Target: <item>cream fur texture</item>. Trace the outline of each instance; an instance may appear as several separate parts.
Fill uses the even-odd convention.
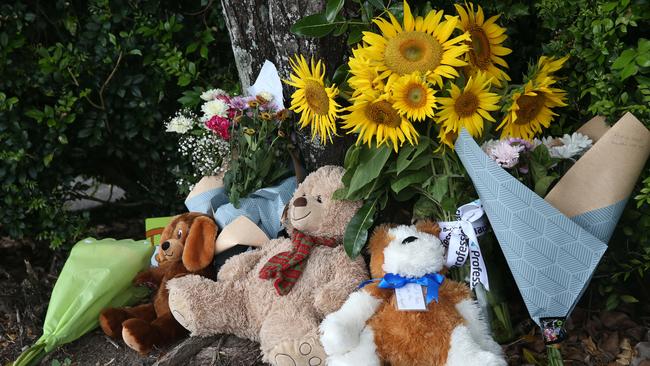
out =
[[[389,234],[394,238],[384,250],[384,261],[383,268],[385,272],[398,274],[405,277],[420,277],[430,273],[438,272],[442,269],[445,262],[444,257],[444,248],[439,238],[434,235],[418,231],[414,226],[408,226],[402,225],[389,230]]]
[[[172,280],[168,282],[170,308],[175,318],[196,337],[222,333],[229,333],[260,342],[264,360],[273,364],[270,358],[275,347],[288,342],[299,342],[318,332],[318,326],[326,315],[338,309],[361,282],[368,278],[366,266],[361,256],[354,260],[348,258],[342,246],[331,247],[319,246],[313,249],[301,277],[291,291],[285,296],[278,296],[271,280],[259,279],[259,271],[269,259],[280,252],[290,251],[292,247],[291,239],[273,239],[257,250],[246,252],[231,258],[220,269],[217,282],[194,276],[188,276]],[[326,166],[309,175],[299,186],[290,203],[289,210],[295,207],[302,211],[305,207],[323,210],[317,223],[315,231],[307,233],[313,235],[331,237],[341,240],[347,224],[360,206],[362,202],[336,201],[331,200],[332,193],[342,186],[341,179],[344,170],[340,167]],[[293,206],[294,200],[304,196],[307,201],[307,206],[302,202],[297,206]]]
[[[501,346],[492,339],[487,323],[481,314],[480,309],[476,301],[468,299],[455,304],[457,310],[465,320],[465,324],[468,328],[472,337],[482,349],[497,355],[501,356],[503,353]]]
[[[348,352],[359,346],[361,336],[367,321],[374,313],[381,303],[381,300],[375,298],[366,292],[361,291],[352,294],[340,309],[336,312],[328,315],[323,321],[320,326],[321,334],[321,342],[327,354],[343,354]]]

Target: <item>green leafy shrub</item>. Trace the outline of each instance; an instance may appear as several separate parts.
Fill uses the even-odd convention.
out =
[[[149,203],[162,212],[180,203],[171,171],[183,170],[173,137],[164,132],[163,122],[177,109],[183,87],[191,83],[232,85],[232,54],[221,51],[230,49],[220,7],[207,2],[92,0],[87,2],[57,0],[52,2],[20,1],[4,2],[0,7],[0,147],[0,209],[3,213],[0,219],[0,234],[18,238],[26,236],[49,242],[54,247],[71,242],[84,232],[85,216],[63,211],[63,200],[79,197],[84,186],[73,183],[76,176],[91,177],[124,188],[130,202]]]

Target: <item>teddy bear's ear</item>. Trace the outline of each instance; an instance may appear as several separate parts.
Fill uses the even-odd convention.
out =
[[[185,266],[188,270],[194,272],[203,269],[212,263],[215,250],[215,241],[217,234],[217,227],[215,222],[210,218],[206,216],[201,216],[194,219],[190,227],[188,235],[185,242],[182,259]]]
[[[393,239],[393,236],[389,233],[389,229],[396,226],[394,225],[385,224],[377,227],[373,232],[369,241],[368,248],[371,257],[370,264],[370,270],[372,278],[378,278],[384,275],[383,267],[384,259],[384,250]]]
[[[415,224],[416,228],[418,231],[427,233],[435,236],[438,237],[441,230],[437,222],[434,221],[429,219],[425,219],[427,220],[420,220]]]

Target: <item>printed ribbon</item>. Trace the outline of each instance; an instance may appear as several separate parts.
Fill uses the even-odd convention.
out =
[[[427,305],[434,300],[438,303],[438,298],[439,288],[445,278],[444,276],[438,273],[430,273],[420,277],[412,278],[404,277],[400,275],[392,273],[386,273],[383,278],[366,280],[357,287],[361,288],[373,282],[379,281],[378,287],[384,289],[395,289],[400,288],[409,283],[413,283],[418,284],[427,288],[426,303]]]
[[[447,254],[446,263],[447,267],[460,267],[466,262],[469,256],[471,269],[470,278],[470,286],[472,289],[480,282],[489,292],[489,285],[487,271],[480,248],[478,244],[478,237],[487,232],[488,228],[488,224],[480,200],[476,200],[458,208],[456,212],[456,221],[444,222],[438,222],[441,229],[439,237],[443,244],[447,249]]]

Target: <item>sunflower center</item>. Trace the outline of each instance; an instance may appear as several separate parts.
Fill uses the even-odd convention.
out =
[[[408,86],[406,96],[406,100],[409,106],[413,108],[423,107],[426,102],[426,91],[421,85],[417,84],[412,84]]]
[[[315,113],[319,115],[326,115],[329,110],[329,98],[327,94],[323,85],[318,82],[314,80],[306,80],[305,83],[304,92],[305,98],[311,110]]]
[[[546,98],[542,92],[538,92],[536,96],[531,96],[525,95],[520,97],[517,101],[517,105],[519,106],[519,110],[517,112],[517,118],[514,123],[520,125],[524,125],[529,124],[532,120],[536,118],[541,111],[545,104]]]
[[[401,123],[401,118],[397,112],[388,101],[377,101],[369,104],[365,109],[365,114],[368,119],[377,124],[381,124],[385,125],[389,127],[398,127]]]
[[[471,116],[478,110],[479,104],[479,100],[477,96],[473,93],[469,92],[463,92],[457,99],[454,105],[455,112],[461,117],[467,117]]]
[[[417,31],[403,32],[388,40],[384,54],[385,62],[389,69],[399,74],[409,74],[416,71],[424,72],[433,70],[440,65],[443,50],[441,44],[432,36],[426,33]]]
[[[470,57],[471,64],[476,66],[480,69],[485,70],[491,63],[491,57],[490,42],[488,37],[483,28],[478,26],[476,26],[470,29],[471,43],[471,52],[469,53]]]

